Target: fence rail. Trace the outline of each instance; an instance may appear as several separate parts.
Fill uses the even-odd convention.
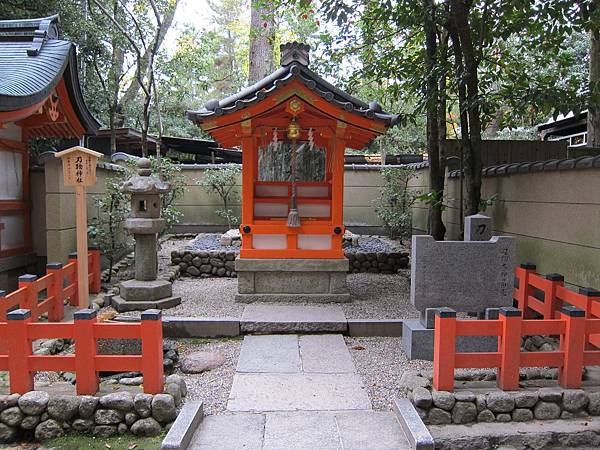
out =
[[[561,308],[556,319],[523,320],[522,311],[512,307],[500,308],[499,320],[457,320],[455,311],[444,307],[437,311],[435,322],[434,349],[434,372],[433,385],[436,390],[452,391],[454,387],[454,369],[459,368],[498,368],[498,386],[504,390],[516,390],[519,386],[519,367],[557,367],[559,371],[559,384],[566,388],[580,388],[582,380],[582,370],[584,366],[600,365],[600,351],[587,349],[588,335],[600,333],[600,319],[586,318],[585,311],[574,306],[568,305]],[[457,336],[498,336],[498,352],[456,352],[456,340]],[[560,335],[560,346],[558,351],[546,352],[521,352],[521,337],[532,335]]]
[[[29,274],[19,277],[18,289],[8,294],[0,290],[0,322],[5,322],[8,311],[17,308],[30,310],[33,321],[38,321],[40,316],[47,313],[49,322],[60,322],[64,317],[64,299],[69,299],[70,306],[78,306],[77,293],[78,289],[77,282],[77,265],[76,254],[71,254],[69,263],[64,266],[60,263],[47,263],[47,274],[40,278]],[[88,252],[89,280],[90,293],[99,293],[101,288],[101,250],[93,249]],[[43,297],[40,301],[40,293]]]
[[[526,262],[515,270],[515,281],[514,298],[517,308],[523,311],[523,315],[526,319],[534,317],[536,313],[545,319],[552,319],[558,316],[562,306],[571,305],[583,310],[588,318],[595,317],[600,319],[600,291],[589,287],[581,288],[576,292],[564,287],[564,276],[554,273],[543,276],[536,273],[536,266]]]
[[[40,371],[67,371],[76,373],[76,389],[78,395],[93,395],[98,391],[99,381],[98,372],[139,371],[143,373],[144,381],[143,386],[144,392],[154,394],[163,392],[163,342],[161,310],[149,310],[142,312],[140,323],[102,323],[97,321],[96,310],[85,309],[74,312],[74,321],[69,323],[34,323],[31,311],[26,309],[18,309],[7,314],[5,323],[0,323],[0,339],[8,343],[8,351],[4,354],[0,354],[0,370],[9,371],[10,379],[10,392],[23,394],[34,389],[34,373]],[[142,347],[142,355],[97,355],[97,339],[141,339]],[[75,340],[75,353],[71,355],[50,356],[32,354],[32,340],[47,338],[66,338]]]

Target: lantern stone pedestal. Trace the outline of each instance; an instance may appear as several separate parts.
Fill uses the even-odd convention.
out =
[[[152,309],[164,309],[174,307],[181,303],[181,298],[172,296],[172,285],[168,280],[157,280],[158,259],[157,254],[157,236],[166,226],[166,220],[160,217],[160,195],[170,191],[170,185],[151,175],[150,162],[147,158],[141,158],[138,162],[138,174],[125,182],[122,188],[123,192],[131,193],[132,216],[125,221],[124,227],[134,235],[135,241],[135,279],[122,282],[119,286],[119,295],[112,298],[112,304],[118,312]]]
[[[349,267],[348,258],[338,259],[263,259],[239,258],[234,261],[238,280],[238,292],[235,297],[235,301],[241,303],[264,302],[309,302],[316,303],[339,302],[350,302],[350,296],[346,282],[346,278]]]

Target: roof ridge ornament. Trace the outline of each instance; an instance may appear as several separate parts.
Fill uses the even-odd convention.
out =
[[[38,29],[34,31],[32,44],[30,48],[27,49],[28,56],[37,56],[39,53],[44,43],[48,39],[58,39],[58,26],[59,16],[57,15],[52,16],[40,19]]]
[[[310,62],[310,47],[309,45],[294,41],[280,45],[281,61],[281,66],[287,66],[293,63],[297,63],[303,66],[308,67]]]

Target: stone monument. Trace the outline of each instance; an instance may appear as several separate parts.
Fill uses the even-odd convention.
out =
[[[135,310],[162,309],[173,307],[181,302],[180,297],[172,297],[172,284],[167,280],[157,280],[158,259],[157,252],[157,234],[165,229],[166,223],[165,219],[161,217],[161,195],[169,192],[171,188],[169,184],[152,175],[150,159],[140,158],[137,163],[138,174],[125,181],[121,187],[122,191],[131,194],[131,215],[125,222],[124,227],[134,235],[135,241],[135,279],[123,282],[119,285],[120,295],[112,297],[112,305],[120,312]]]
[[[465,234],[464,241],[435,241],[432,236],[413,236],[411,252],[411,303],[420,311],[420,318],[403,321],[403,347],[410,359],[433,359],[434,312],[437,308],[448,307],[460,312],[477,314],[480,318],[496,314],[498,308],[512,305],[513,283],[515,262],[516,238],[504,236],[492,236],[492,219],[486,216],[479,214],[465,217]],[[457,344],[457,351],[495,351],[497,344],[497,337],[459,337]]]

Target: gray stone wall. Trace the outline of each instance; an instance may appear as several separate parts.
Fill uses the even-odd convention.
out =
[[[156,436],[171,426],[176,417],[183,398],[188,392],[184,380],[175,374],[166,378],[164,393],[154,395],[121,391],[95,396],[81,396],[49,393],[44,391],[33,391],[22,394],[0,395],[0,443],[10,443],[33,438],[38,441],[54,438],[63,435],[67,430],[99,437],[107,437],[129,433],[139,436]]]
[[[201,251],[181,250],[171,252],[171,263],[179,267],[180,276],[201,277],[238,277],[235,268],[235,259],[239,253],[232,251]],[[380,252],[376,253],[346,252],[346,256],[350,263],[349,273],[377,273],[392,274],[409,267],[409,252]]]
[[[427,378],[422,379],[427,382],[414,384],[409,391],[408,395],[425,424],[433,425],[503,422],[526,422],[536,420],[570,419],[589,416],[600,416],[600,394],[597,390],[567,389],[555,387],[528,388],[517,391],[503,391],[493,388],[484,394],[480,388],[474,392],[460,389],[455,392],[437,391],[428,386]]]

